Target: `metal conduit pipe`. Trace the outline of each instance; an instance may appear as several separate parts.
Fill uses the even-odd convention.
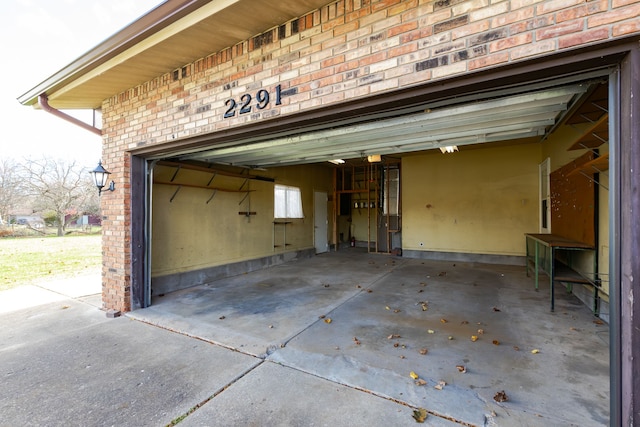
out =
[[[45,111],[71,123],[81,127],[99,136],[102,136],[102,130],[84,122],[78,119],[63,112],[52,107],[48,103],[48,99],[47,95],[43,93],[38,98],[38,105]]]

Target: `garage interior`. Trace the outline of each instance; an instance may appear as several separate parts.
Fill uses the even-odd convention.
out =
[[[149,157],[151,261],[147,308],[132,312],[133,317],[332,381],[418,407],[456,422],[482,426],[501,418],[520,425],[603,425],[608,418],[609,357],[608,330],[608,81],[604,71],[422,103],[368,117],[350,118],[317,128],[286,130],[277,135],[256,136]],[[555,311],[549,309],[550,286],[547,274],[534,281],[526,234],[550,232],[585,245],[586,250],[556,251]],[[499,390],[509,394],[509,403],[493,400]],[[420,385],[408,373],[415,372],[426,384]],[[289,205],[301,205],[301,211],[288,212]]]
[[[295,130],[278,135],[255,136],[150,159],[151,279],[149,296],[163,294],[302,257],[352,247],[364,247],[369,252],[413,258],[523,265],[532,260],[530,243],[525,243],[525,234],[551,233],[584,245],[586,250],[556,252],[563,268],[559,277],[577,285],[572,290],[597,314],[607,317],[608,273],[608,176],[605,172],[608,167],[608,85],[600,70],[598,78],[547,81],[428,102],[378,116],[347,120],[317,129]],[[294,202],[297,212],[274,213]]]

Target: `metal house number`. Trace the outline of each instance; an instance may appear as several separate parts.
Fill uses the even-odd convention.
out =
[[[253,103],[254,97],[252,94],[247,93],[241,96],[239,102],[232,98],[228,99],[225,102],[227,109],[223,117],[228,118],[235,117],[237,113],[242,114],[246,114],[251,112],[254,105],[256,109],[261,110],[267,107],[272,101],[270,92],[265,89],[260,89],[255,95],[255,104]],[[281,105],[281,85],[277,85],[275,88],[274,101],[275,105]]]

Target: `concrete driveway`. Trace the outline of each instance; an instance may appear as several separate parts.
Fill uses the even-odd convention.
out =
[[[4,383],[0,397],[1,425],[168,425],[172,420],[188,426],[218,425],[295,426],[320,425],[415,425],[414,409],[425,408],[428,415],[423,425],[440,426],[472,425],[537,426],[559,425],[598,426],[609,423],[608,329],[572,296],[557,288],[556,312],[549,312],[547,287],[537,292],[521,267],[408,260],[347,250],[298,261],[154,298],[152,307],[110,320],[98,308],[98,295],[63,297],[64,292],[36,288],[57,298],[36,306],[6,310],[0,302],[0,364]]]

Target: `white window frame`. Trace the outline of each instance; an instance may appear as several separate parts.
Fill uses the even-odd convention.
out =
[[[274,188],[274,218],[279,219],[304,218],[302,203],[301,190],[300,188],[292,186],[288,186],[276,184]]]

